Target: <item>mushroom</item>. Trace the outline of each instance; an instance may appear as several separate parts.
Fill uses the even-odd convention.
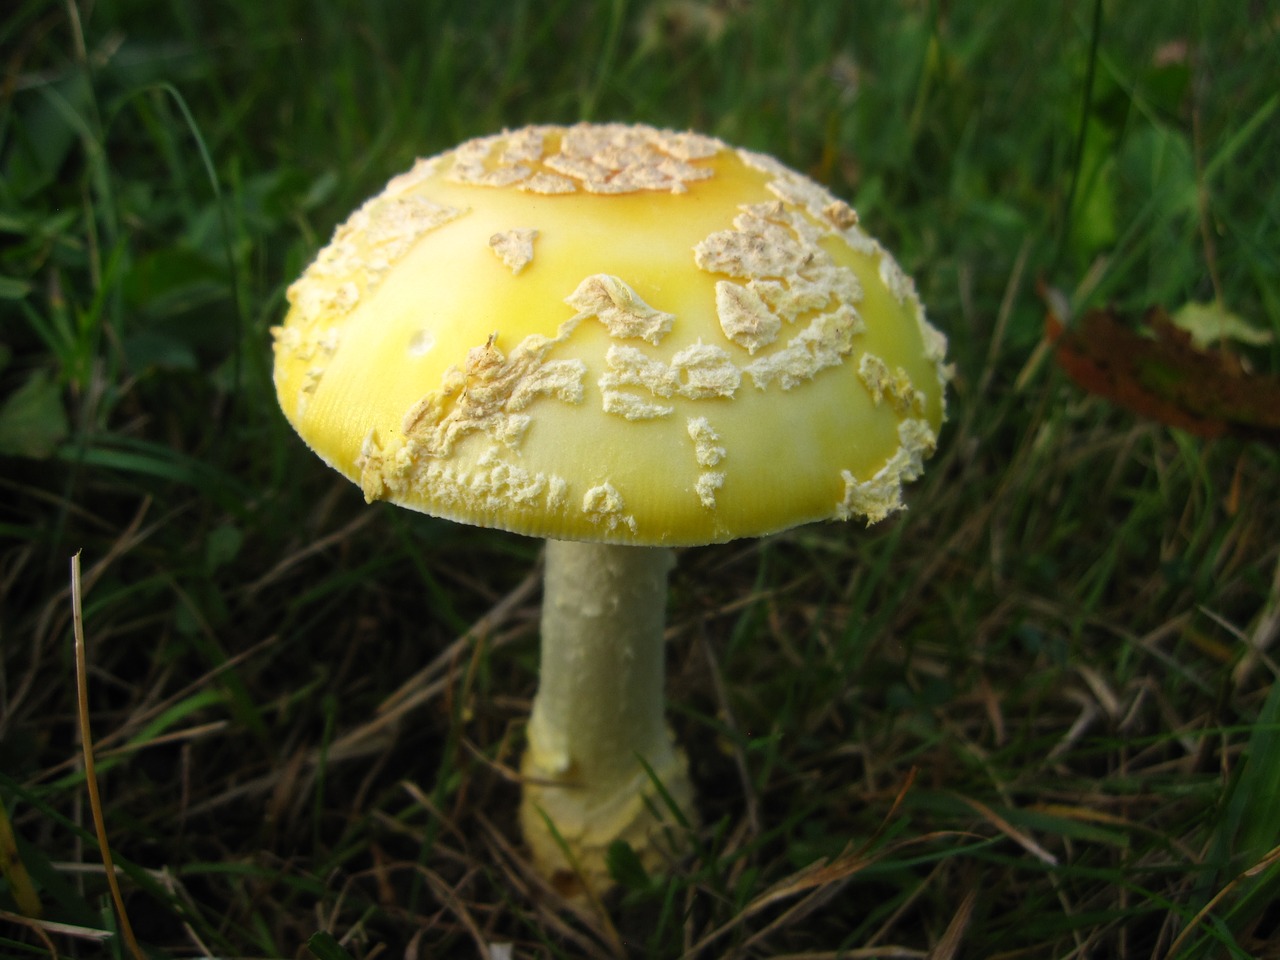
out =
[[[686,761],[663,720],[663,632],[672,548],[768,534],[814,520],[863,518],[870,524],[902,508],[901,485],[919,476],[945,415],[945,338],[927,322],[913,284],[842,200],[777,161],[702,135],[639,125],[532,126],[472,141],[416,164],[352,214],[288,292],[289,313],[273,332],[277,397],[289,422],[322,459],[360,486],[367,501],[385,500],[445,518],[547,539],[540,681],[527,731],[521,825],[535,864],[565,891],[608,888],[607,850],[624,839],[650,868],[662,866],[672,802],[693,823],[695,804]]]

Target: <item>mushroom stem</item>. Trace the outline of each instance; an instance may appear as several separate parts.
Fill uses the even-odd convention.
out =
[[[598,893],[610,886],[605,856],[611,843],[624,839],[649,867],[661,865],[660,822],[673,820],[639,758],[643,759],[682,810],[692,811],[692,791],[685,758],[675,747],[664,720],[664,660],[663,639],[668,574],[675,562],[670,549],[559,541],[547,541],[540,682],[528,728],[528,749],[522,765],[526,781],[521,811],[522,826],[536,865],[565,893],[576,893],[582,881]]]

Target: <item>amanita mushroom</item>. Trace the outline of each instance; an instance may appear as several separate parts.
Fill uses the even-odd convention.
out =
[[[275,381],[281,406],[298,433],[321,458],[360,486],[367,501],[384,500],[453,520],[547,538],[540,684],[529,723],[521,823],[535,863],[564,888],[609,886],[605,854],[613,841],[625,839],[649,866],[661,865],[660,822],[666,800],[656,800],[653,779],[692,817],[693,795],[685,761],[663,721],[663,627],[671,548],[766,534],[811,521],[860,517],[870,523],[902,508],[901,485],[918,477],[944,417],[945,339],[926,320],[912,283],[845,203],[775,160],[702,135],[639,126],[536,126],[475,140],[412,166],[351,216],[288,292],[290,312],[275,334]]]

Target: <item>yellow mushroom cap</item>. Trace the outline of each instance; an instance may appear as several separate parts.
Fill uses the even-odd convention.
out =
[[[535,126],[473,141],[418,163],[351,215],[287,294],[291,309],[275,336],[275,385],[286,418],[318,455],[361,487],[367,500],[384,499],[441,517],[543,537],[648,545],[690,545],[760,535],[817,519],[881,518],[902,507],[901,484],[919,476],[945,414],[945,338],[927,322],[913,285],[886,251],[862,230],[852,209],[817,184],[771,159],[704,136],[637,125]]]

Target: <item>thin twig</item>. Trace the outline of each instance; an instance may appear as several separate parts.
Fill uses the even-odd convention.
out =
[[[146,960],[134,935],[123,900],[110,851],[96,774],[89,715],[87,669],[83,623],[80,566],[80,555],[78,551],[71,557],[71,592],[79,724],[83,752],[86,786],[107,883],[111,893],[126,946],[136,960]]]

